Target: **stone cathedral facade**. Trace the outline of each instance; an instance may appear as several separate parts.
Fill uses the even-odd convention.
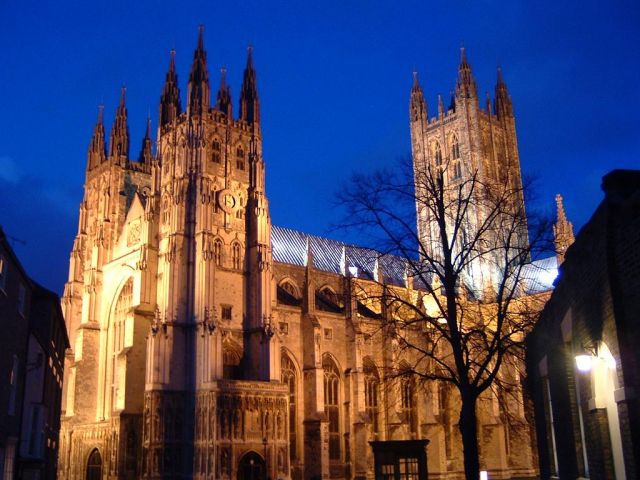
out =
[[[397,260],[377,257],[373,251],[271,225],[266,193],[258,92],[251,50],[248,55],[237,114],[223,71],[216,97],[212,94],[201,30],[188,81],[186,109],[182,105],[173,52],[161,96],[155,154],[149,125],[137,159],[131,159],[124,90],[108,138],[101,109],[89,148],[85,187],[62,305],[71,343],[65,378],[59,466],[60,479],[290,479],[373,479],[371,440],[429,439],[428,458],[430,478],[463,478],[463,463],[455,399],[437,383],[424,390],[409,382],[388,386],[383,375],[385,365],[395,362],[393,344],[379,327],[383,312],[360,293],[377,288],[382,280],[411,294],[413,286]],[[504,83],[499,78],[495,111],[479,109],[470,68],[463,57],[454,108],[446,112],[440,101],[438,118],[429,120],[421,88],[415,83],[411,96],[411,130],[415,162],[448,158],[458,162],[461,175],[477,164],[493,173],[507,168],[515,183],[521,181],[513,115]],[[500,419],[497,403],[488,398],[479,414],[483,464],[497,478],[529,477],[536,472],[528,428],[515,437]]]

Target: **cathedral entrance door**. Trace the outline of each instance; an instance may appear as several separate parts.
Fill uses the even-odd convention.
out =
[[[243,456],[239,463],[238,474],[238,480],[266,480],[266,466],[263,458],[255,452],[249,452]]]
[[[98,450],[94,449],[91,453],[88,459],[87,463],[86,476],[86,480],[102,480],[102,461],[101,456]]]

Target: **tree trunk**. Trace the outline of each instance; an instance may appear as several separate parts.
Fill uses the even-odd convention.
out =
[[[476,404],[477,398],[472,395],[462,396],[462,405],[460,415],[459,428],[462,436],[463,446],[465,476],[466,480],[478,480],[480,471],[476,411]]]

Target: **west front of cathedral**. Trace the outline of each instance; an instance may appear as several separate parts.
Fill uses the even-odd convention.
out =
[[[451,388],[437,382],[419,386],[409,378],[391,379],[385,374],[404,360],[381,326],[385,312],[366,296],[386,283],[411,295],[417,289],[397,258],[378,257],[373,251],[271,225],[266,191],[257,78],[250,49],[240,93],[239,111],[235,111],[223,70],[217,93],[212,97],[202,30],[189,75],[185,109],[182,105],[173,51],[161,96],[155,150],[149,125],[138,159],[131,159],[124,89],[113,125],[107,137],[101,109],[89,148],[84,195],[62,303],[71,345],[66,361],[58,474],[59,479],[374,479],[371,441],[427,439],[429,478],[456,479],[464,477],[462,446],[458,428],[459,402]],[[488,176],[509,172],[509,182],[521,183],[513,109],[503,80],[499,76],[494,107],[480,108],[470,67],[463,54],[454,104],[446,110],[440,101],[437,117],[430,120],[417,79],[411,92],[410,121],[414,164],[451,162],[452,175],[463,176],[480,164]],[[537,463],[532,447],[533,434],[525,408],[516,422],[505,422],[498,401],[489,395],[478,411],[482,466],[496,478],[535,477]],[[419,232],[429,237],[429,219],[418,211]]]

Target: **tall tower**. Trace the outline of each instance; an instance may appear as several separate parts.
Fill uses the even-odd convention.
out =
[[[513,192],[513,209],[524,209],[520,166],[512,103],[500,69],[498,71],[493,112],[489,98],[484,109],[480,107],[476,83],[464,48],[462,48],[455,91],[450,108],[446,112],[441,97],[438,98],[438,117],[428,118],[427,103],[415,72],[410,97],[410,122],[413,160],[417,195],[426,195],[419,179],[430,168],[432,172],[441,171],[447,203],[455,205],[456,186],[468,185],[472,178],[485,185],[498,185]],[[420,239],[430,256],[437,258],[441,251],[439,229],[429,210],[418,204],[417,209],[417,225]],[[465,285],[478,295],[491,284],[493,275],[490,266],[480,260],[471,264],[465,275]],[[486,219],[486,212],[479,208],[467,213],[460,238],[471,238]],[[517,234],[522,245],[527,243],[526,225]]]
[[[124,88],[106,150],[102,108],[90,143],[85,191],[64,299],[65,315],[74,347],[68,361],[70,373],[67,377],[60,478],[84,478],[93,467],[111,478],[221,478],[235,475],[242,452],[256,451],[273,460],[265,463],[273,479],[288,466],[279,460],[288,446],[282,425],[286,416],[286,388],[272,382],[280,379],[280,348],[272,324],[272,279],[271,226],[266,194],[256,74],[250,49],[242,85],[238,120],[233,118],[231,94],[223,69],[216,104],[212,107],[204,32],[201,27],[188,81],[186,111],[182,110],[173,50],[160,99],[157,147],[153,156],[150,119],[137,162],[129,159],[129,137]]]

